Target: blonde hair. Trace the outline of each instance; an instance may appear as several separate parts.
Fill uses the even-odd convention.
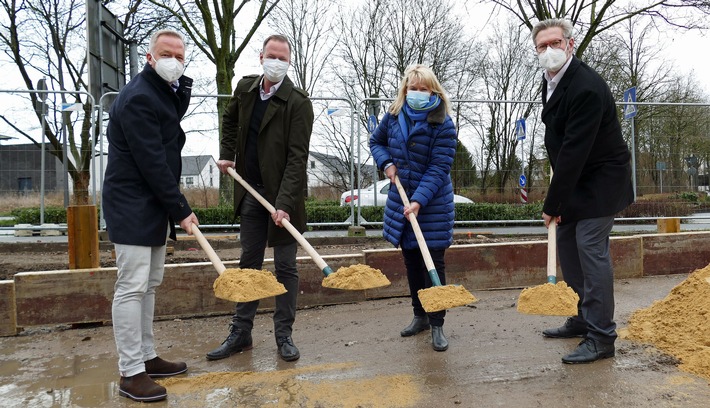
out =
[[[450,107],[450,103],[442,86],[431,69],[425,65],[419,64],[412,64],[406,68],[398,90],[397,97],[389,108],[389,112],[394,115],[400,114],[399,113],[406,102],[406,94],[408,85],[413,82],[419,83],[424,85],[432,91],[432,93],[438,95],[447,113],[451,114]]]

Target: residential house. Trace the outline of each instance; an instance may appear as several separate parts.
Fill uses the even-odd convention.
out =
[[[215,160],[211,155],[201,155],[197,156],[182,156],[182,172],[180,180],[181,187],[186,188],[213,188],[218,189],[220,184],[220,173]]]

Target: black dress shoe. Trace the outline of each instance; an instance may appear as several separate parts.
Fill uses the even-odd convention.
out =
[[[448,342],[443,332],[443,326],[431,326],[432,342],[432,346],[435,351],[446,351],[448,348]]]
[[[283,337],[277,337],[277,344],[279,356],[285,361],[294,361],[300,358],[300,354],[298,348],[294,344],[290,336]]]
[[[217,360],[225,358],[242,351],[249,350],[253,347],[251,332],[237,329],[232,327],[229,335],[218,348],[208,352],[206,356],[208,360]]]
[[[403,337],[407,337],[412,336],[421,332],[429,329],[430,327],[428,316],[415,316],[410,324],[404,329],[399,333]]]
[[[603,343],[591,338],[587,338],[583,340],[573,352],[561,358],[563,363],[571,364],[590,363],[601,359],[613,357],[615,356],[615,348],[614,344]]]
[[[564,338],[585,337],[588,331],[586,326],[582,326],[571,318],[568,318],[563,326],[556,328],[551,329],[547,329],[542,332],[544,337],[555,338]]]

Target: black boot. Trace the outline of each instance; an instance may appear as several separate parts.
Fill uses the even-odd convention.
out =
[[[206,356],[208,360],[217,360],[225,358],[242,351],[249,350],[253,347],[251,333],[247,331],[238,329],[233,326],[231,326],[229,335],[222,343],[219,347],[209,352]]]
[[[443,326],[432,326],[432,346],[435,351],[446,351],[448,348],[448,342],[443,332]]]
[[[415,316],[410,324],[404,329],[399,333],[403,337],[407,337],[412,336],[425,330],[428,330],[430,327],[428,316]]]

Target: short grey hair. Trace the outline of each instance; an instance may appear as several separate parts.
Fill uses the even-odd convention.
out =
[[[532,31],[532,39],[534,44],[536,45],[536,38],[540,31],[550,28],[558,27],[562,29],[564,39],[570,39],[573,35],[573,26],[570,20],[561,18],[552,18],[550,19],[542,20],[535,25]]]
[[[179,32],[171,29],[162,29],[152,34],[149,45],[149,53],[153,53],[155,46],[157,42],[158,38],[164,35],[175,37],[181,40],[185,47],[185,39],[183,35]]]

